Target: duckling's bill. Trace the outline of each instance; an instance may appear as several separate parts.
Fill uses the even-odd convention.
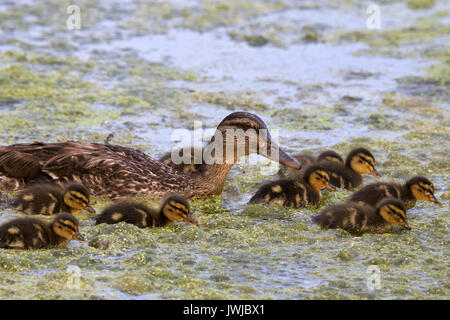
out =
[[[96,212],[96,210],[89,204],[87,204],[85,208],[86,211],[90,213],[95,214]]]
[[[86,238],[78,231],[72,235],[72,239],[78,241],[82,243],[86,241]]]
[[[327,183],[329,184],[325,186],[326,189],[331,191],[335,191],[336,189],[336,188],[333,184],[329,183]]]
[[[187,215],[183,220],[185,222],[191,224],[189,225],[193,225],[197,226],[198,224],[199,223],[195,220],[193,218],[191,215]]]
[[[370,172],[370,175],[372,175],[378,178],[382,176],[375,168]]]

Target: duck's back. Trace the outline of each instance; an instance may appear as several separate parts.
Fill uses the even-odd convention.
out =
[[[120,146],[69,141],[55,143],[45,143],[37,142],[29,144],[18,144],[4,147],[0,147],[0,153],[10,151],[20,152],[31,155],[39,160],[42,164],[42,171],[56,182],[62,184],[68,181],[74,181],[85,185],[93,195],[113,197],[133,195],[141,193],[164,193],[168,191],[177,192],[186,189],[195,189],[195,183],[186,175],[158,161],[138,150]],[[21,177],[14,177],[0,168],[0,190],[20,190],[28,185]]]

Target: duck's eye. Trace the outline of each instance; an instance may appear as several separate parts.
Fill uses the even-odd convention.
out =
[[[363,160],[359,159],[358,162],[362,164],[363,162]]]
[[[318,177],[316,177],[316,180],[320,180],[320,178]]]

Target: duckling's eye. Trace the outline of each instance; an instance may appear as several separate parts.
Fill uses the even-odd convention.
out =
[[[358,162],[362,164],[363,162],[363,160],[359,159]]]
[[[316,177],[316,180],[320,180],[320,178],[318,177]]]

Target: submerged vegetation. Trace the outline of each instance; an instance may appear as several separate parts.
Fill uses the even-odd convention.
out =
[[[71,243],[67,249],[30,251],[0,250],[0,299],[110,299],[114,298],[185,299],[448,299],[450,295],[448,226],[450,217],[449,154],[450,127],[449,108],[449,89],[448,14],[442,1],[378,1],[384,21],[396,21],[380,30],[365,30],[365,9],[372,2],[348,1],[344,3],[333,1],[190,1],[188,5],[180,2],[108,1],[108,7],[98,1],[78,1],[82,11],[82,30],[66,30],[67,1],[45,0],[35,4],[19,1],[3,3],[0,13],[0,139],[1,145],[39,140],[54,141],[71,139],[103,143],[110,133],[115,133],[111,143],[136,147],[156,158],[170,150],[172,129],[193,127],[193,120],[202,120],[204,127],[213,128],[230,111],[245,110],[261,115],[273,133],[279,128],[280,144],[291,153],[307,151],[313,154],[330,147],[344,156],[354,147],[365,146],[375,155],[377,168],[385,179],[400,181],[418,173],[432,180],[442,206],[420,203],[407,213],[412,230],[355,237],[342,230],[323,231],[311,222],[311,217],[323,208],[346,200],[352,191],[342,190],[326,194],[319,206],[296,210],[273,205],[247,205],[248,200],[263,182],[276,178],[262,173],[258,166],[236,164],[228,176],[223,195],[192,200],[192,211],[200,226],[194,227],[181,224],[161,229],[141,229],[125,223],[95,226],[86,215],[80,216],[80,229],[88,240],[85,244]],[[367,290],[367,267],[377,265],[382,273],[381,288],[372,293]],[[74,277],[69,266],[79,267],[79,289],[71,291],[66,284]],[[1,205],[0,223],[19,215],[9,207]],[[94,202],[95,209],[100,212],[109,202],[98,197]],[[154,197],[142,196],[140,200],[156,205]],[[372,176],[364,176],[364,183],[376,181]]]

